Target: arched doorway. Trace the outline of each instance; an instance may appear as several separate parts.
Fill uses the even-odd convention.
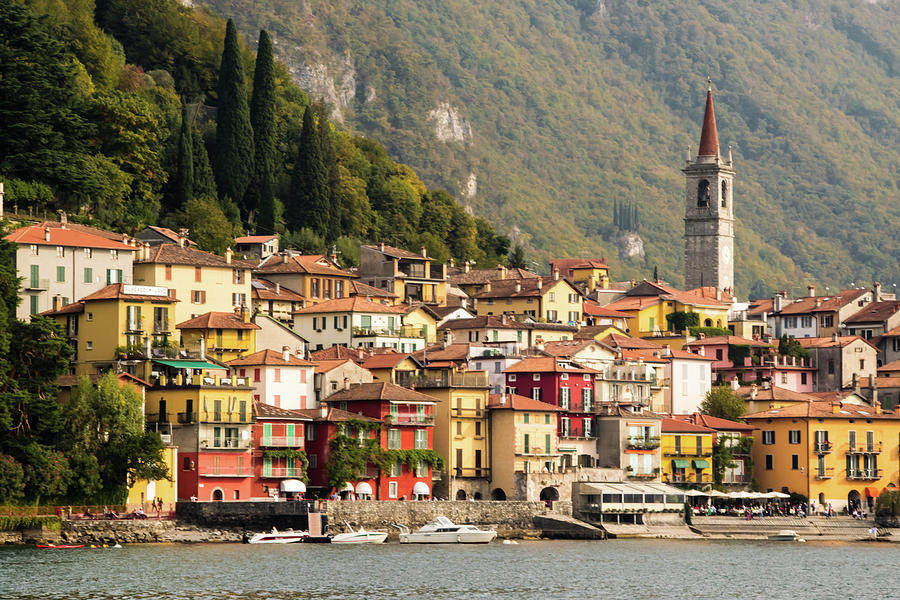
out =
[[[491,499],[497,501],[505,501],[507,498],[504,490],[500,488],[497,488],[492,491],[491,495]]]
[[[465,500],[467,499],[467,495],[464,489],[459,489],[456,494],[456,500]]]
[[[482,498],[482,494],[479,492],[477,492],[473,495],[473,499],[476,500],[481,500]]]
[[[857,490],[853,490],[848,493],[848,504],[847,508],[848,512],[852,512],[854,510],[858,510],[861,508],[861,504],[860,500],[861,498],[860,494]]]
[[[818,500],[819,506],[823,508],[827,508],[826,505],[825,494],[821,491],[818,495]]]
[[[711,319],[705,319],[704,324],[705,327],[712,327],[713,323]]]
[[[559,500],[559,493],[557,489],[553,487],[546,487],[541,490],[540,495],[540,500],[544,502],[548,507],[552,507],[552,502]]]
[[[220,488],[219,490],[218,488],[213,491],[212,496],[212,501],[216,502],[220,502],[224,500],[224,493]]]

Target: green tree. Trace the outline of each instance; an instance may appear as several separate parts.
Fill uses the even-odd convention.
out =
[[[276,101],[274,59],[270,36],[265,30],[261,30],[259,36],[250,109],[250,120],[253,132],[254,148],[254,172],[244,200],[245,208],[248,213],[259,210],[265,213],[266,224],[258,223],[264,228],[258,233],[274,233],[274,175],[276,146],[275,133]]]
[[[511,268],[527,268],[527,261],[524,249],[521,244],[516,244],[510,253],[508,259],[508,266]]]
[[[194,165],[192,131],[189,118],[187,105],[185,104],[182,110],[182,115],[178,141],[178,151],[176,169],[173,185],[175,191],[174,196],[176,209],[185,207],[194,194]]]
[[[349,212],[350,208],[342,206],[343,196],[340,195],[341,189],[341,176],[332,139],[333,135],[332,126],[325,116],[325,109],[322,107],[318,121],[317,131],[323,166],[326,172],[326,188],[327,195],[324,201],[329,207],[329,219],[324,233],[324,237],[327,244],[332,244],[341,231],[342,213]]]
[[[281,238],[281,244],[283,248],[290,248],[295,249],[304,254],[320,254],[327,251],[327,247],[323,237],[308,227],[302,227],[296,231],[288,231],[283,234]]]
[[[788,338],[787,334],[783,334],[779,340],[778,351],[779,354],[785,356],[791,356],[799,358],[809,358],[809,351],[801,345],[801,343],[792,336]]]
[[[712,388],[707,394],[700,406],[700,413],[729,420],[738,420],[745,413],[745,405],[743,399],[739,396],[727,385],[720,385]]]
[[[5,505],[15,505],[20,503],[25,497],[25,487],[24,470],[21,464],[14,457],[4,454],[0,454],[0,504]]]
[[[218,194],[213,171],[210,162],[207,148],[202,135],[195,129],[191,133],[192,145],[193,169],[194,178],[193,183],[193,197],[202,197],[217,198]]]
[[[168,222],[173,229],[188,228],[191,232],[191,239],[197,243],[199,248],[206,251],[221,254],[229,247],[233,247],[235,237],[240,234],[240,228],[235,225],[224,212],[218,202],[208,196],[190,199],[183,209],[173,214]]]
[[[226,26],[226,31],[217,88],[218,100],[216,119],[216,150],[214,168],[220,200],[227,196],[242,203],[253,172],[254,148],[242,59],[237,32],[233,21],[229,19]],[[239,207],[243,216],[247,214],[246,207]]]
[[[324,239],[331,222],[330,192],[328,188],[328,174],[322,159],[320,142],[311,108],[307,108],[303,117],[303,123],[299,141],[298,153],[292,174],[290,195],[285,203],[285,219],[290,230],[298,231],[304,227],[311,229],[314,233]]]

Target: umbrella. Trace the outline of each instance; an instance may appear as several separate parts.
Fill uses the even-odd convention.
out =
[[[709,492],[709,496],[714,497],[729,497],[729,494],[715,490],[711,490],[713,491]]]
[[[780,492],[774,491],[769,493],[769,497],[776,498],[782,498],[782,499],[791,497],[789,496],[791,495]]]
[[[699,490],[689,489],[684,492],[685,497],[686,496],[692,497],[705,496],[703,497],[708,496],[711,494]]]
[[[742,499],[749,499],[755,497],[751,493],[744,491],[740,491],[736,492],[732,492],[727,495],[731,498]]]

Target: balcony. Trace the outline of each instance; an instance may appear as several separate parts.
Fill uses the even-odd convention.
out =
[[[816,441],[814,445],[814,450],[816,454],[826,454],[832,452],[833,448],[833,443],[827,440],[822,441]]]
[[[193,412],[181,412],[177,414],[178,423],[183,424],[192,424],[197,423],[197,413]]]
[[[690,457],[712,457],[712,450],[699,452],[695,449],[677,448],[672,448],[670,447],[663,450],[663,456],[677,457],[681,457],[685,456]]]
[[[229,465],[220,466],[218,465],[201,465],[198,469],[198,475],[203,476],[228,477],[249,477],[253,475],[253,469],[249,467],[238,465],[233,466]]]
[[[660,447],[660,438],[656,437],[644,438],[639,437],[635,438],[629,438],[627,445],[627,449],[632,450],[652,450]]]
[[[238,423],[243,424],[251,422],[252,416],[249,411],[242,412],[238,411],[202,411],[200,414],[200,422],[209,423]]]
[[[847,452],[849,454],[879,454],[882,452],[883,444],[882,442],[874,442],[876,443],[854,446],[850,446]]]
[[[302,477],[304,474],[302,468],[276,467],[272,467],[269,469],[263,469],[262,473],[262,477],[267,478],[287,478]]]
[[[370,328],[354,327],[352,331],[354,338],[378,337],[405,338],[424,338],[426,335],[426,328],[419,326],[402,326],[398,328]]]
[[[268,436],[264,436],[260,438],[260,447],[304,447],[304,437]]]
[[[877,480],[882,478],[883,469],[862,469],[860,470],[848,470],[847,475],[847,480]]]
[[[239,450],[252,448],[252,444],[249,439],[245,440],[233,437],[223,437],[219,438],[211,437],[201,437],[200,444],[201,449],[206,449],[213,450],[224,449],[228,450],[239,449]]]
[[[456,477],[490,478],[490,468],[467,468],[457,467],[452,469],[450,473]]]
[[[825,468],[816,469],[814,476],[816,480],[822,480],[831,479],[834,475],[834,467],[823,467]]]
[[[429,414],[424,415],[414,414],[389,414],[385,416],[385,421],[397,425],[434,425],[434,416]],[[452,410],[450,414],[454,414]]]
[[[437,376],[425,377],[419,377],[409,380],[414,384],[416,388],[436,388],[459,387],[482,388],[490,388],[488,374],[482,371],[477,371],[457,373],[448,373],[446,371]]]
[[[740,474],[730,475],[726,474],[721,484],[728,485],[745,485],[751,483],[751,477],[746,474]]]
[[[153,332],[159,334],[167,333],[171,333],[171,329],[167,320],[161,321],[154,321],[153,326]]]
[[[641,472],[633,473],[629,472],[626,476],[630,479],[639,480],[652,480],[660,478],[658,473],[649,473]]]
[[[482,409],[472,408],[451,408],[451,417],[468,418],[482,418],[486,412]]]
[[[35,291],[39,291],[48,290],[50,285],[50,279],[33,278],[29,278],[24,288],[26,290]]]
[[[692,473],[681,475],[677,474],[664,474],[663,478],[663,482],[667,483],[680,484],[707,483],[712,483],[713,480],[711,474],[702,474],[698,476],[696,473]]]
[[[149,413],[145,415],[145,423],[169,423],[170,413],[166,412],[162,413]]]

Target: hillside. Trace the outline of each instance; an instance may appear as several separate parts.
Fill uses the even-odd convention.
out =
[[[657,265],[661,276],[679,285],[682,279],[682,167],[687,147],[697,147],[707,73],[713,79],[721,143],[733,148],[738,175],[735,200],[737,214],[736,279],[739,293],[801,288],[813,280],[827,287],[872,281],[900,282],[900,241],[885,231],[900,220],[897,174],[900,170],[900,112],[897,94],[900,3],[811,0],[792,3],[737,3],[715,0],[657,3],[616,0],[518,0],[507,2],[372,0],[366,2],[198,0],[225,17],[232,16],[250,40],[261,26],[273,32],[276,50],[302,87],[332,104],[332,118],[386,145],[392,157],[415,168],[429,187],[445,187],[516,240],[527,242],[540,256],[597,254],[609,257],[617,276],[647,276]],[[638,205],[646,258],[618,259],[615,247],[614,203]]]

